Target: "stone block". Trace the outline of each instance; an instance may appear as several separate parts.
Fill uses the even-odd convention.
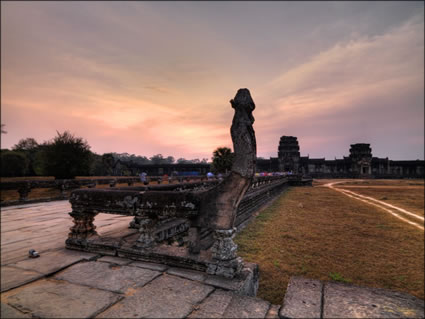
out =
[[[230,303],[223,314],[223,318],[264,318],[266,315],[270,307],[270,303],[261,299],[252,297],[238,295],[234,294]]]
[[[241,295],[254,296],[256,295],[258,288],[259,275],[258,274],[258,265],[253,263],[245,263],[245,267],[237,277],[231,278],[226,278],[221,276],[213,275],[207,275],[207,277],[204,281],[205,284],[211,285],[217,288],[220,288],[225,290],[229,290]]]
[[[188,318],[223,318],[223,315],[226,309],[232,301],[233,293],[219,289],[217,289],[210,295],[190,314]]]
[[[177,276],[192,280],[198,281],[202,281],[205,280],[206,276],[207,275],[203,272],[201,272],[193,270],[178,268],[171,268],[167,270],[167,272],[168,274]]]
[[[40,273],[34,271],[17,268],[9,266],[1,266],[1,292],[2,292],[18,287],[22,285],[44,277],[44,275]]]
[[[147,269],[163,272],[169,267],[167,266],[162,264],[152,263],[140,261],[134,261],[136,262],[132,262],[129,266],[133,266]]]
[[[367,288],[346,284],[329,282],[324,284],[324,295],[323,318],[354,318],[352,317],[362,318],[424,318],[424,301],[410,295],[385,289],[371,288]]]
[[[92,262],[83,262],[75,265],[54,276],[55,279],[61,280],[65,280],[72,283],[115,292],[124,293],[129,287],[141,287],[161,274],[159,272],[136,267],[124,266],[118,266],[103,262]]]
[[[1,303],[1,311],[0,318],[8,318],[12,319],[17,318],[30,318],[32,317],[30,314],[19,311],[5,303]]]
[[[4,298],[8,304],[27,313],[31,313],[33,317],[42,318],[86,318],[93,317],[123,297],[111,292],[91,288],[53,280],[44,280],[33,283],[24,289],[19,289],[15,292],[8,293]]]
[[[89,260],[97,256],[95,254],[64,249],[59,249],[61,250],[52,251],[41,254],[39,258],[31,258],[9,265],[14,267],[34,271],[47,275],[51,274],[78,262],[84,260]]]
[[[318,280],[314,280],[301,277],[291,277],[284,297],[283,304],[279,312],[279,316],[282,318],[320,318],[321,316],[322,283]]]
[[[157,278],[143,287],[136,290],[132,295],[127,297],[101,314],[98,318],[179,318],[186,318],[192,311],[194,306],[204,300],[215,288],[193,281],[169,275],[164,275]]]
[[[127,265],[132,262],[132,260],[124,258],[117,257],[111,256],[104,256],[96,260],[102,262],[106,262],[119,265]]]

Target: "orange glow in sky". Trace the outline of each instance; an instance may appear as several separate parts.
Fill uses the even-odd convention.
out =
[[[1,119],[8,133],[1,135],[2,148],[10,148],[22,138],[34,137],[39,143],[53,138],[57,131],[68,130],[86,139],[95,153],[122,152],[150,157],[159,153],[177,158],[211,158],[213,150],[221,145],[231,147],[230,130],[233,112],[229,102],[239,88],[249,88],[256,104],[254,128],[257,136],[258,156],[267,157],[276,156],[280,135],[298,136],[302,155],[332,159],[348,154],[349,143],[370,143],[374,156],[396,159],[424,159],[424,4],[420,2],[266,2],[36,2],[1,2]]]

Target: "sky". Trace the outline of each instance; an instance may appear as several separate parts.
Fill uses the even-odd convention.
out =
[[[1,121],[8,134],[1,134],[1,148],[10,148],[24,138],[33,137],[40,143],[51,139],[59,132],[68,131],[87,140],[93,152],[100,154],[109,152],[126,153],[150,157],[156,154],[178,158],[211,158],[213,150],[220,146],[232,147],[230,133],[233,111],[229,102],[240,88],[248,88],[256,105],[254,126],[257,142],[257,157],[276,157],[280,137],[284,135],[298,136],[301,156],[331,159],[348,156],[351,143],[371,143],[373,156],[400,160],[424,159],[424,3],[404,1],[354,2],[215,1],[137,2],[66,2],[15,2],[1,1]]]

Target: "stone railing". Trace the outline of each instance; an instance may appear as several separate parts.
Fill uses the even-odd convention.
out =
[[[245,223],[250,219],[253,213],[266,204],[272,200],[278,195],[286,188],[289,186],[289,181],[287,177],[279,176],[265,176],[263,177],[255,177],[253,182],[250,188],[246,193],[239,205],[236,218],[235,225],[238,229],[242,228]]]
[[[103,178],[73,179],[43,180],[29,180],[0,182],[0,191],[8,191],[13,190],[18,192],[19,196],[18,200],[1,201],[1,206],[4,206],[53,200],[69,199],[69,191],[81,188],[96,188],[96,186],[107,185],[110,187],[115,187],[119,184],[126,184],[130,186],[141,182],[139,177],[107,177]],[[208,178],[204,176],[184,176],[168,177],[164,178],[163,176],[148,176],[146,181],[160,184],[166,182],[173,185],[186,183],[192,181],[206,181]],[[55,197],[28,199],[29,195],[32,190],[41,188],[48,189],[56,189],[60,191],[60,195]]]
[[[311,179],[307,180],[294,176],[265,176],[263,177],[254,177],[250,186],[242,198],[235,215],[234,228],[229,230],[215,229],[207,223],[201,224],[202,220],[214,207],[210,200],[212,191],[223,184],[225,180],[209,180],[175,184],[108,188],[104,189],[76,190],[72,192],[70,200],[72,207],[71,216],[75,224],[72,228],[66,243],[67,248],[94,252],[146,261],[154,261],[176,266],[205,271],[216,275],[216,267],[220,266],[220,273],[225,276],[232,277],[239,271],[238,257],[232,258],[236,248],[230,240],[238,229],[243,227],[256,211],[278,196],[287,186],[294,185],[311,184]],[[100,213],[134,216],[130,226],[136,232],[123,232],[121,239],[102,238],[96,231],[95,216]],[[215,256],[219,248],[230,254],[228,259],[224,259],[218,265]]]

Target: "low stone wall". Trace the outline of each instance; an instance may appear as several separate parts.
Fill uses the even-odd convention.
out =
[[[19,194],[19,200],[9,201],[1,201],[0,206],[5,206],[54,200],[59,200],[68,199],[70,191],[84,187],[91,188],[96,188],[97,185],[109,185],[109,187],[114,187],[118,184],[127,184],[130,186],[141,182],[139,177],[117,177],[113,178],[103,178],[81,179],[69,179],[47,180],[28,180],[16,181],[0,182],[0,191],[16,190]],[[155,182],[160,184],[166,181],[170,184],[180,184],[192,181],[203,181],[207,180],[207,176],[187,176],[169,177],[165,179],[161,176],[151,176],[147,178],[148,182]],[[41,189],[39,188],[52,189],[57,189],[61,192],[60,196],[48,198],[28,199],[30,192],[34,189]]]
[[[252,216],[254,212],[271,201],[276,197],[281,194],[283,190],[289,186],[289,180],[287,177],[275,176],[269,177],[257,177],[241,201],[238,208],[235,226],[240,229],[247,223]]]

